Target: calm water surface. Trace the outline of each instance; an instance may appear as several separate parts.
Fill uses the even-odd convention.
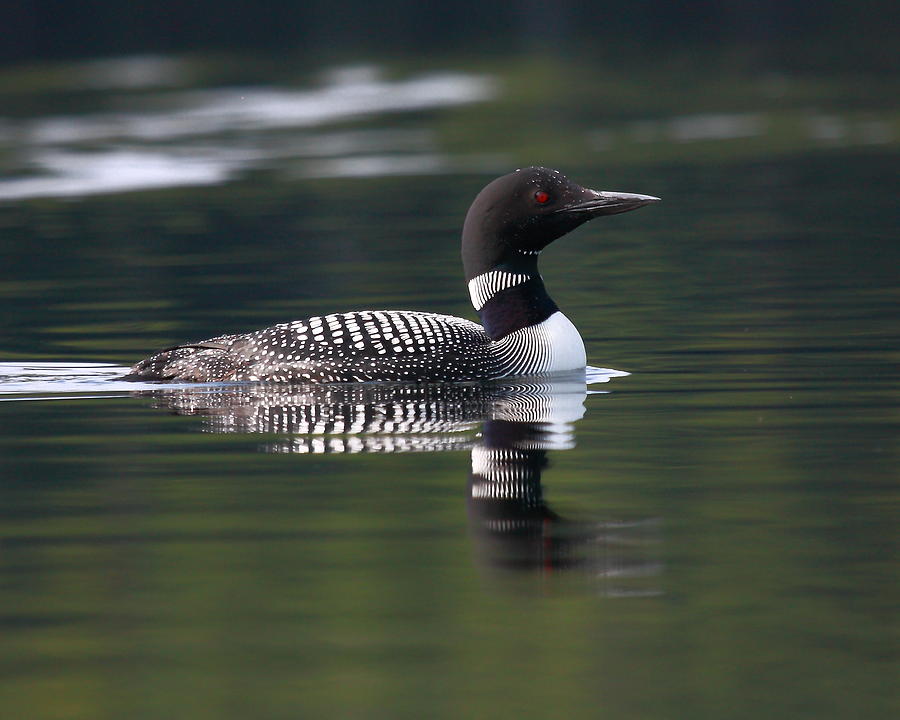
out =
[[[632,373],[549,382],[440,388],[386,387],[313,388],[128,386],[114,381],[117,369],[164,345],[330,311],[370,307],[426,309],[470,316],[458,259],[458,234],[469,200],[497,170],[271,183],[264,177],[214,188],[2,205],[2,360],[0,383],[2,703],[10,717],[629,717],[888,717],[896,710],[897,300],[896,155],[864,150],[837,150],[770,161],[706,165],[672,164],[604,172],[601,160],[563,169],[587,185],[663,196],[660,206],[590,224],[546,251],[542,269],[548,288],[585,337],[590,363]]]

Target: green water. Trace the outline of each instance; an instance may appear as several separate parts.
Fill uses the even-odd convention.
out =
[[[226,400],[175,392],[131,393],[98,383],[85,394],[49,382],[0,396],[0,497],[1,704],[9,718],[291,717],[878,718],[896,715],[898,382],[896,151],[892,145],[784,149],[751,157],[605,163],[602,153],[570,162],[562,169],[588,186],[662,196],[659,206],[589,224],[548,249],[541,261],[547,288],[585,338],[590,364],[631,372],[574,399],[585,411],[526,461],[541,497],[516,528],[480,513],[469,502],[472,463],[498,426],[481,423],[508,406],[450,399],[441,409],[465,408],[463,425],[432,434],[427,449],[399,431],[375,452],[352,453],[348,435],[318,454],[313,438],[255,420],[258,408],[290,406],[291,401],[221,391]],[[286,181],[258,173],[218,187],[169,189],[75,200],[38,199],[2,204],[2,361],[129,363],[166,344],[332,311],[368,307],[422,309],[471,316],[458,261],[458,235],[465,209],[479,187],[508,166],[420,175]],[[542,433],[547,427],[514,417],[516,431]]]

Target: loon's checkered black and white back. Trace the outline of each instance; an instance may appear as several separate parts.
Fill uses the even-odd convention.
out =
[[[370,310],[319,316],[277,325],[246,334],[222,335],[208,340],[175,346],[141,361],[131,369],[128,379],[204,382],[225,381],[264,381],[302,383],[334,383],[375,381],[432,382],[479,380],[553,373],[585,368],[586,360],[583,342],[577,330],[549,298],[537,269],[537,255],[550,242],[596,216],[623,212],[657,200],[648,196],[591,191],[572,182],[557,171],[528,167],[497,179],[484,188],[470,207],[463,229],[462,256],[471,299],[483,325],[457,317],[412,311]]]
[[[282,382],[310,382],[319,383],[385,381],[426,381],[435,382],[484,379],[542,372],[549,355],[538,348],[540,331],[535,329],[526,329],[494,342],[480,326],[468,320],[446,315],[407,311],[362,311],[323,316],[277,325],[247,334],[220,336],[204,342],[172,348],[144,360],[132,369],[132,374],[143,378],[172,379],[197,382],[266,380]],[[529,344],[535,346],[535,352],[524,355],[522,351]]]

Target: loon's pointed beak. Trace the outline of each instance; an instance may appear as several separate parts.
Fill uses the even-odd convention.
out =
[[[579,215],[585,215],[589,218],[622,213],[634,210],[649,204],[659,202],[660,198],[653,196],[629,193],[605,191],[586,190],[587,197],[588,198],[563,207],[557,212]]]

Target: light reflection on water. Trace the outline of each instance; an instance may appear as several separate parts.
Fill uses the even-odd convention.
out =
[[[37,145],[85,143],[104,140],[167,141],[188,137],[199,137],[235,131],[254,131],[312,127],[356,117],[446,107],[489,100],[496,92],[489,78],[458,73],[430,74],[399,81],[381,80],[375,68],[365,67],[332,73],[320,89],[296,90],[252,86],[240,88],[197,90],[180,92],[158,99],[169,108],[153,112],[125,112],[83,117],[75,116],[37,119],[23,129],[23,140]]]
[[[134,55],[74,63],[71,67],[71,73],[74,77],[72,83],[76,88],[103,89],[132,89],[171,86],[190,80],[191,71],[187,63],[177,58],[163,55]]]
[[[344,155],[364,149],[381,153],[375,172],[413,173],[443,172],[456,165],[449,158],[431,152],[394,159],[382,153],[410,149],[419,154],[430,138],[422,129],[333,134],[323,138],[308,136],[309,129],[350,120],[437,109],[488,101],[498,93],[495,81],[487,76],[452,72],[423,74],[399,81],[384,80],[375,65],[333,69],[323,77],[321,87],[303,90],[260,86],[168,92],[144,102],[165,109],[110,112],[101,114],[41,117],[4,128],[5,141],[15,146],[20,165],[34,174],[0,181],[0,200],[88,195],[167,187],[220,184],[246,171],[277,159]],[[298,174],[317,177],[341,175],[345,163],[347,175],[373,174],[371,156],[352,163],[338,161],[331,165],[318,164]],[[140,82],[142,64],[122,67],[115,71]],[[167,68],[153,67],[148,75],[151,79]],[[284,137],[285,131],[294,131],[294,139]],[[236,133],[239,139],[220,137]]]

